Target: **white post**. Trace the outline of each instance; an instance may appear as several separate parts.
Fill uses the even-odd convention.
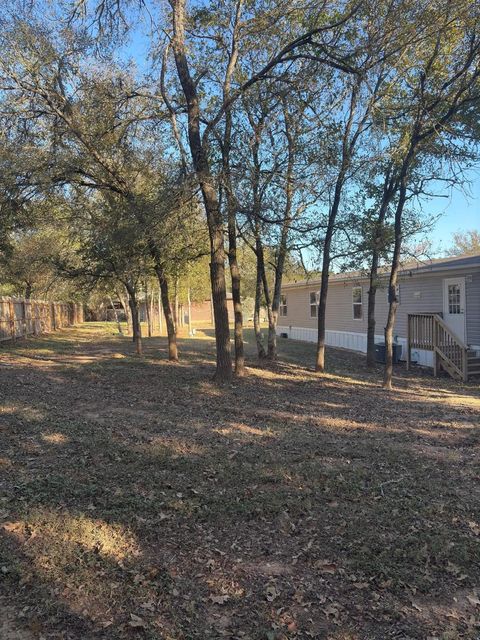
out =
[[[163,332],[163,326],[162,309],[161,294],[161,290],[159,287],[158,298],[158,304],[159,324],[159,330],[161,336]]]
[[[191,310],[191,301],[190,288],[189,286],[187,291],[188,311],[188,330],[189,336],[193,335],[192,331]]]

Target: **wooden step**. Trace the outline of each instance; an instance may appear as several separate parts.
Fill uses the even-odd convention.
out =
[[[449,361],[440,354],[439,355],[439,363],[440,367],[444,369],[452,378],[459,380],[463,379],[462,378],[459,374],[457,370],[452,367]]]
[[[480,356],[478,356],[476,352],[469,352],[468,355],[467,361],[468,377],[480,375]]]

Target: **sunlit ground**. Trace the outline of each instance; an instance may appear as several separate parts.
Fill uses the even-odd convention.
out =
[[[367,371],[361,355],[334,349],[328,351],[328,373],[320,378],[313,372],[314,345],[282,340],[278,363],[256,362],[252,332],[247,330],[248,376],[220,389],[212,383],[214,346],[212,330],[197,328],[195,338],[181,337],[181,364],[167,362],[165,336],[145,339],[145,357],[136,357],[131,338],[119,336],[114,324],[89,324],[26,342],[0,346],[0,639],[16,640],[109,638],[281,640],[299,638],[354,640],[400,638],[453,640],[480,637],[480,470],[479,461],[480,393],[478,383],[462,384],[421,371],[396,371],[396,392],[386,393],[380,389],[381,370]]]

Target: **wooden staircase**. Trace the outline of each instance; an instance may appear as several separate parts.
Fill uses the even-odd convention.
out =
[[[468,356],[468,379],[475,376],[480,376],[480,356],[477,356],[475,352],[469,351]]]
[[[434,375],[437,376],[440,370],[446,371],[452,378],[465,381],[475,376],[480,376],[480,357],[470,350],[466,344],[452,331],[444,321],[440,313],[425,313],[421,314],[409,314],[407,329],[407,370],[411,364],[411,350],[416,348],[433,352]]]

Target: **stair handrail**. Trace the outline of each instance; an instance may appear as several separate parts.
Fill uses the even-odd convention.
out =
[[[453,339],[457,342],[460,347],[468,351],[468,347],[455,333],[445,322],[442,318],[442,317],[437,314],[434,314],[435,319],[438,324],[440,324],[445,331],[447,331]]]
[[[438,314],[434,314],[434,320],[437,325],[441,326],[444,331],[455,341],[462,352],[462,368],[460,369],[455,362],[453,362],[446,352],[441,347],[438,343],[437,335],[438,336],[437,328],[434,331],[434,350],[442,356],[458,373],[462,377],[464,381],[468,381],[468,347],[445,322]]]

